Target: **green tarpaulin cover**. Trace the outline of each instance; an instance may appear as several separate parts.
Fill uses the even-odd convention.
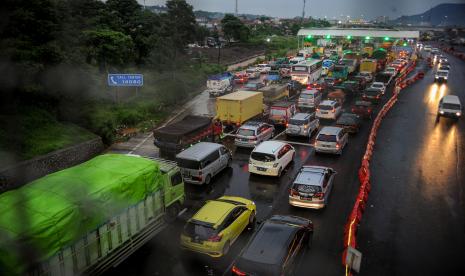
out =
[[[61,248],[72,244],[105,222],[110,218],[142,200],[149,194],[159,189],[162,184],[161,173],[156,162],[140,157],[115,154],[105,154],[77,166],[54,173],[34,181],[16,190],[10,191],[0,195],[0,274],[8,273],[20,273],[23,262],[31,261],[22,259],[26,251],[37,257],[41,260],[45,260],[57,253]]]

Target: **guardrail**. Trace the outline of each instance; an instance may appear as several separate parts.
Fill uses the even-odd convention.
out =
[[[358,227],[361,221],[363,213],[365,210],[371,188],[371,184],[370,179],[371,175],[370,170],[370,162],[373,154],[373,150],[375,145],[377,133],[382,120],[397,101],[397,98],[400,91],[416,81],[424,77],[424,73],[421,71],[417,72],[414,76],[407,78],[408,74],[415,68],[417,62],[412,62],[400,73],[395,82],[395,88],[392,96],[381,109],[373,122],[366,148],[363,158],[361,162],[361,166],[358,172],[359,184],[360,182],[359,191],[356,200],[345,226],[343,239],[344,245],[344,250],[342,256],[342,262],[345,267],[345,275],[351,275],[351,264],[346,261],[349,248],[357,248],[357,242],[356,238]]]
[[[465,53],[461,52],[459,52],[455,51],[452,47],[441,47],[441,49],[445,52],[453,55],[465,61]]]

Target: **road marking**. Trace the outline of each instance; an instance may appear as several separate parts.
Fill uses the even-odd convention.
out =
[[[272,138],[274,139],[271,140],[275,140],[282,135],[285,134],[285,130],[283,130],[283,131],[279,133],[279,134]]]
[[[153,132],[152,132],[144,139],[130,151],[129,154],[133,154],[133,152],[140,148],[140,145],[141,147],[143,143],[144,144],[151,136],[152,138]]]
[[[280,140],[276,140],[276,141],[285,143],[299,145],[303,146],[314,147],[314,145],[309,143],[296,142],[290,141]]]

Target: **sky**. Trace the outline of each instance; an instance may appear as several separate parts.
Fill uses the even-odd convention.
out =
[[[403,15],[412,15],[424,12],[430,8],[442,3],[464,3],[465,0],[306,0],[306,7],[305,12],[306,16],[311,16],[317,18],[340,19],[343,17],[371,19],[384,15],[393,19]],[[239,13],[243,13],[265,15],[276,17],[289,18],[302,15],[303,0],[238,0],[238,7]],[[215,11],[226,13],[233,13],[235,9],[235,0],[185,0],[189,3],[197,10]],[[164,5],[165,0],[145,0],[146,5]],[[138,0],[139,3],[143,4],[144,0]]]

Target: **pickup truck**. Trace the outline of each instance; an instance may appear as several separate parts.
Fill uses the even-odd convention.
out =
[[[184,183],[179,169],[175,163],[164,160],[118,154],[103,154],[79,165],[59,171],[38,179],[18,189],[6,192],[0,196],[0,231],[2,235],[0,242],[0,270],[3,275],[99,275],[107,269],[118,265],[175,220],[184,202]],[[25,247],[29,257],[24,259]]]
[[[189,115],[182,120],[154,130],[153,132],[154,140],[154,145],[159,148],[161,156],[174,160],[174,156],[194,143],[201,141],[213,141],[221,135],[222,131],[222,126],[218,122],[214,122],[213,117]]]

